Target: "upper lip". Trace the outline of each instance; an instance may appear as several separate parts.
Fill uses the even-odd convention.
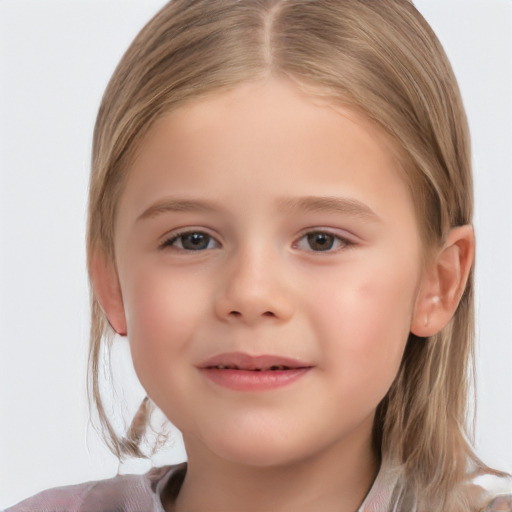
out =
[[[310,368],[311,364],[292,358],[275,355],[261,355],[255,356],[243,353],[236,352],[234,353],[222,353],[209,358],[199,364],[198,368],[202,369],[215,368],[226,368],[244,370],[268,370],[274,368],[287,369]]]

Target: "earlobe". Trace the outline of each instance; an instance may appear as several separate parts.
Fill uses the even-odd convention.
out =
[[[436,334],[446,326],[454,315],[466,286],[467,280],[473,264],[475,243],[473,227],[469,224],[451,229],[445,243],[439,251],[426,271],[418,293],[411,325],[411,332],[420,337],[427,337]]]
[[[127,336],[127,325],[122,295],[117,272],[115,266],[102,251],[98,250],[93,253],[90,264],[90,276],[94,292],[111,326],[118,335]]]

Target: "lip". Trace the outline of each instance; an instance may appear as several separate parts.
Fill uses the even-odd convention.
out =
[[[275,355],[264,355],[254,356],[238,352],[220,354],[212,357],[199,364],[198,368],[204,376],[214,383],[226,388],[238,391],[264,391],[278,388],[292,384],[304,376],[314,367],[310,364],[296,359]]]
[[[277,355],[261,355],[255,356],[239,352],[232,353],[222,353],[209,358],[202,362],[197,366],[201,369],[206,369],[219,366],[234,367],[234,369],[250,371],[253,370],[267,370],[274,366],[282,366],[291,369],[297,369],[313,366],[306,362],[291,358]]]

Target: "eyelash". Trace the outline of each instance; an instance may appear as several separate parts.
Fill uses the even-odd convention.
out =
[[[169,238],[165,239],[162,243],[159,248],[162,249],[170,248],[178,251],[191,252],[199,252],[208,249],[212,249],[212,247],[208,247],[213,240],[220,248],[220,244],[212,236],[207,233],[203,231],[197,230],[188,230],[175,233]],[[201,249],[187,249],[183,247],[183,240],[186,236],[190,236],[193,235],[200,235],[208,239],[208,243],[207,246]],[[181,239],[182,240],[181,247],[176,247],[174,244]]]
[[[301,249],[307,252],[331,253],[350,248],[355,245],[355,242],[347,238],[334,233],[328,230],[317,229],[315,230],[308,231],[302,234],[297,241],[293,244],[294,248],[300,248],[299,245],[301,241],[306,240],[306,243],[311,242],[310,237],[319,236],[329,238],[333,243],[325,249],[315,250],[311,249]],[[335,249],[332,245],[336,245]]]
[[[159,247],[161,249],[172,249],[177,251],[190,252],[201,252],[205,250],[209,250],[222,247],[221,245],[214,237],[203,231],[197,230],[188,230],[175,233],[169,238],[165,239]],[[302,249],[307,252],[331,253],[350,248],[356,244],[348,238],[338,235],[327,230],[318,229],[304,232],[293,245],[293,248],[301,249],[299,245],[304,239],[307,243],[312,241],[310,237],[319,236],[325,237],[333,243],[325,249],[315,250],[310,247],[309,249]],[[183,238],[192,235],[199,235],[207,240],[207,245],[196,249],[185,248],[183,245]],[[181,248],[175,245],[181,238]],[[212,241],[217,246],[209,247]],[[332,248],[334,244],[336,247]]]

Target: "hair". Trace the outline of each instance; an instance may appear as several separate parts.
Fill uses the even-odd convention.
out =
[[[360,111],[389,135],[403,162],[401,171],[414,200],[420,230],[426,249],[439,247],[452,227],[472,223],[473,200],[469,130],[459,90],[451,66],[434,32],[409,0],[172,0],[140,32],[122,58],[107,87],[98,114],[94,133],[88,223],[88,262],[100,250],[113,262],[115,251],[113,244],[116,211],[130,165],[140,144],[156,120],[175,108],[204,96],[236,87],[240,83],[274,77],[291,79],[312,94]],[[374,448],[383,463],[400,474],[394,491],[396,503],[410,511],[443,510],[477,510],[467,491],[469,478],[488,469],[476,456],[471,445],[470,399],[474,391],[474,325],[473,278],[472,273],[452,321],[438,334],[426,339],[410,335],[397,377],[377,410],[374,425]],[[108,445],[117,456],[142,456],[140,440],[152,410],[146,399],[125,437],[121,439],[111,424],[101,398],[99,371],[103,343],[110,347],[113,333],[92,289],[92,318],[89,360],[89,387]]]

